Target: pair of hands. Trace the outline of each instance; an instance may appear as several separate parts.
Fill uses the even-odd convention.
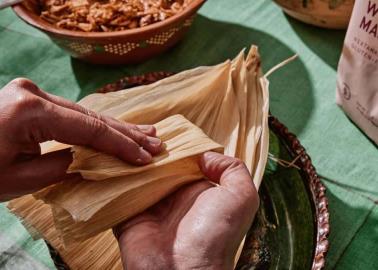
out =
[[[143,213],[116,227],[115,232],[119,242],[124,269],[232,269],[234,257],[239,245],[251,224],[258,207],[258,196],[247,169],[241,161],[218,154],[209,152],[204,154],[200,162],[200,167],[205,176],[216,185],[206,181],[200,181],[186,186]],[[49,185],[80,175],[66,174],[66,169],[73,159],[69,149],[41,155],[40,143],[50,140],[55,140],[63,143],[87,146],[112,155],[132,164],[141,165],[151,162],[152,156],[162,151],[162,143],[156,136],[155,127],[148,125],[136,125],[119,122],[111,118],[97,114],[67,100],[44,92],[28,79],[16,79],[4,87],[0,92],[0,201],[6,201],[22,195],[34,192]]]

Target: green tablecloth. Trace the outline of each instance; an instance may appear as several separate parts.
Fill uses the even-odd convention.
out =
[[[244,47],[256,44],[260,47],[264,71],[297,52],[300,59],[279,70],[270,77],[271,85],[271,111],[297,135],[310,154],[319,173],[332,180],[325,181],[330,208],[331,220],[330,249],[327,260],[327,269],[378,269],[378,209],[377,205],[378,191],[378,148],[359,131],[335,104],[335,83],[337,64],[345,32],[319,29],[298,22],[284,15],[278,7],[269,0],[247,1],[209,0],[202,8],[186,39],[171,51],[143,64],[113,68],[89,65],[69,57],[55,45],[43,34],[28,26],[17,18],[10,9],[0,11],[0,87],[18,76],[29,77],[43,89],[73,100],[77,100],[104,84],[126,75],[139,74],[151,71],[178,71],[202,65],[211,65],[233,57]],[[54,269],[46,248],[42,241],[33,241],[17,219],[8,213],[4,205],[0,205],[0,268],[9,269]],[[335,180],[343,185],[333,183]]]

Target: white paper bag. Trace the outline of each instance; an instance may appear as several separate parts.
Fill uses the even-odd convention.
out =
[[[353,12],[345,40],[343,49],[338,68],[337,89],[337,102],[354,122],[374,141],[378,144],[378,0],[356,0]]]

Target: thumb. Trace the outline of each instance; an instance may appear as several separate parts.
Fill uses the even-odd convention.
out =
[[[0,170],[0,201],[6,201],[25,194],[29,194],[37,191],[45,187],[56,183],[66,179],[67,177],[71,178],[82,177],[78,174],[72,175],[74,174],[67,175],[66,171],[69,165],[72,161],[72,155],[69,149],[58,151],[39,156],[28,161],[18,162],[13,165],[8,167],[4,170]]]
[[[243,162],[239,159],[234,158],[217,153],[213,152],[207,152],[202,155],[200,162],[200,169],[209,180],[213,182],[217,183],[233,193],[250,198],[258,198],[257,192],[252,180],[251,176],[247,168]]]

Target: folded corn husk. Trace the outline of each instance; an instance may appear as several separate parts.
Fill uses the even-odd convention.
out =
[[[252,47],[246,59],[242,51],[233,61],[227,61],[219,65],[211,67],[202,67],[183,72],[150,85],[113,93],[89,95],[79,103],[88,108],[119,119],[138,124],[154,124],[174,114],[181,114],[197,126],[202,129],[204,133],[217,143],[224,146],[225,154],[241,158],[246,164],[257,187],[260,185],[267,158],[268,146],[268,81],[262,76],[259,57],[256,47]],[[81,243],[75,243],[64,250],[60,236],[66,225],[60,226],[68,220],[70,225],[76,218],[61,205],[57,207],[52,205],[54,214],[61,217],[52,228],[46,228],[45,223],[52,224],[52,210],[46,205],[27,196],[13,201],[9,204],[10,209],[24,219],[24,222],[38,231],[60,252],[63,258],[72,269],[120,269],[119,256],[118,251],[112,246],[116,245],[109,231],[100,234]],[[100,213],[94,223],[87,224],[87,228],[100,226],[108,219],[118,219],[113,216],[108,216],[99,208],[95,213]],[[94,258],[88,250],[100,255],[104,248],[104,243],[99,242],[99,237],[112,247],[102,257]],[[108,179],[103,181],[85,181],[94,184],[116,183],[116,179]],[[49,149],[58,149],[66,146],[48,144]],[[96,174],[100,172],[94,167],[88,171]],[[173,189],[162,192],[158,197],[170,193]],[[159,190],[162,186],[156,185],[150,190]],[[45,194],[46,201],[53,202],[52,198]],[[28,211],[34,211],[38,216],[30,216]],[[77,157],[74,163],[79,164],[81,159]],[[89,220],[97,215],[88,214]],[[84,168],[78,167],[74,170],[79,170]],[[74,185],[82,186],[81,182]],[[46,151],[47,145],[42,148]],[[123,206],[128,205],[125,201]]]
[[[119,223],[145,210],[182,185],[191,181],[202,179],[203,175],[198,166],[198,155],[206,151],[215,151],[222,152],[223,148],[208,137],[197,127],[180,115],[174,115],[156,124],[157,134],[165,144],[166,148],[162,153],[154,157],[152,163],[143,167],[130,165],[114,157],[82,147],[74,147],[74,160],[69,170],[73,172],[80,172],[85,179],[92,179],[97,181],[68,180],[35,194],[35,197],[51,205],[56,227],[59,231],[65,245],[70,245],[75,242],[84,240],[114,226]]]
[[[72,163],[68,169],[68,173],[80,173],[85,179],[96,180],[101,180],[110,178],[130,175],[148,171],[157,167],[171,163],[181,159],[199,154],[211,150],[222,150],[223,147],[210,139],[202,130],[180,115],[174,115],[163,120],[155,124],[157,135],[164,143],[165,149],[162,153],[154,157],[152,163],[145,166],[134,166],[126,163],[112,156],[104,154],[88,148],[77,146],[73,146],[74,158]]]

